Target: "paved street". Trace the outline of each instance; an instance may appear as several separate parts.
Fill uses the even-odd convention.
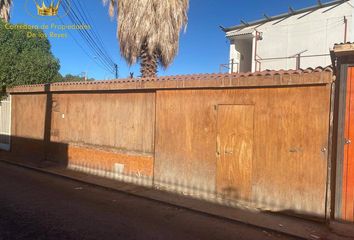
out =
[[[135,239],[194,239],[223,239],[294,239],[276,233],[242,224],[214,218],[198,213],[121,193],[110,191],[69,180],[6,164],[0,163],[0,240],[12,239],[91,239],[122,239],[126,240]]]

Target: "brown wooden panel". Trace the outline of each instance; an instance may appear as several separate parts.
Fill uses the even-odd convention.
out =
[[[345,135],[346,142],[344,147],[343,182],[343,200],[342,204],[343,214],[343,220],[354,222],[354,67],[348,68],[347,91],[346,116],[345,131],[344,135]]]
[[[172,189],[181,186],[184,192],[191,194],[201,191],[215,193],[215,181],[216,161],[215,156],[216,122],[217,112],[214,104],[208,99],[210,92],[205,90],[197,91],[190,91],[167,91],[157,92],[156,109],[156,143],[154,171],[155,184],[157,185]]]
[[[27,95],[14,95],[12,98],[13,103],[12,108],[12,135],[17,137],[26,138],[33,140],[43,140],[44,134],[45,111],[46,107],[46,102],[47,96],[44,94],[31,94]]]
[[[253,201],[258,203],[267,209],[289,213],[308,214],[324,218],[325,212],[328,152],[328,142],[330,107],[330,86],[320,88],[312,87],[263,90],[259,90],[255,113],[255,150],[253,170]]]
[[[217,170],[216,187],[218,194],[229,200],[246,200],[250,199],[252,191],[252,170],[253,148],[254,122],[254,106],[250,105],[218,105],[217,132]]]
[[[68,145],[68,164],[71,165],[83,166],[89,168],[95,169],[96,168],[107,171],[114,171],[115,164],[121,164],[123,167],[123,172],[126,174],[133,174],[137,176],[147,176],[152,177],[153,171],[153,159],[152,155],[131,155],[127,153],[122,153],[99,149],[91,147],[79,146],[74,146]]]
[[[12,109],[11,132],[11,152],[1,152],[0,156],[5,159],[18,159],[25,163],[38,164],[44,157],[44,141],[43,143],[44,133],[45,111],[47,96],[44,94],[28,94],[24,95],[12,95]]]
[[[155,100],[154,93],[115,93],[99,94],[95,93],[89,94],[53,94],[53,98],[51,142],[59,142],[109,147],[114,148],[123,152],[152,153],[154,148],[154,131],[155,109]]]
[[[252,186],[251,201],[258,206],[270,210],[292,212],[315,215],[323,217],[325,213],[328,150],[328,143],[331,85],[318,86],[270,88],[215,90],[181,90],[157,91],[156,124],[156,147],[154,171],[154,176],[156,181],[162,180],[162,186],[172,189],[183,184],[185,192],[193,195],[205,191],[209,193],[216,192],[216,165],[217,105],[254,105],[254,135],[252,169]]]
[[[53,93],[53,106],[51,118],[51,141],[55,143],[67,143],[76,146],[89,146],[95,149],[86,151],[69,149],[70,161],[85,159],[90,155],[96,158],[102,154],[103,163],[114,157],[116,162],[122,161],[126,154],[133,156],[149,156],[148,159],[129,159],[131,169],[144,169],[151,174],[151,168],[152,154],[155,150],[154,178],[157,182],[170,188],[182,186],[189,194],[196,195],[200,192],[207,192],[209,197],[216,192],[217,162],[215,151],[217,131],[218,105],[253,105],[254,133],[252,163],[247,171],[237,174],[246,186],[242,191],[247,193],[252,202],[267,209],[278,211],[290,211],[320,215],[324,215],[327,169],[329,119],[330,115],[330,84],[312,86],[289,86],[261,88],[215,89],[189,89],[159,90],[156,94],[156,124],[155,120],[155,92],[83,93]],[[16,95],[13,126],[14,133],[29,138],[38,138],[43,135],[45,99],[24,95]],[[283,75],[276,77],[279,83],[295,81],[314,78],[331,77],[332,74],[313,73],[295,77]],[[262,78],[252,77],[245,84],[242,78],[229,79],[239,86],[248,86],[252,83],[266,81]],[[242,116],[232,116],[240,122],[246,123],[244,119],[237,119],[250,114],[238,109]],[[104,149],[114,149],[114,154],[98,152],[95,148]],[[213,79],[219,85],[226,84],[228,79]],[[238,171],[248,169],[232,165],[231,170]],[[156,152],[154,145],[154,129],[156,125]],[[179,85],[186,84],[182,81],[173,81]],[[238,139],[234,138],[233,144],[239,145]],[[167,86],[170,81],[160,81]],[[33,115],[38,122],[31,122]],[[250,178],[252,187],[247,187]],[[234,147],[234,152],[238,151],[239,147]],[[247,125],[239,129],[248,129]],[[116,156],[117,151],[121,156]]]

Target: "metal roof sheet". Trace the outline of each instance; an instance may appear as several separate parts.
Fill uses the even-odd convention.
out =
[[[232,36],[230,35],[235,36],[241,36],[253,34],[255,31],[255,29],[253,28],[244,28],[246,29],[242,29],[235,31],[234,31],[229,35]]]
[[[242,24],[226,28],[222,27],[221,27],[224,32],[227,32],[239,29],[249,28],[249,27],[261,24],[268,22],[285,18],[295,15],[307,12],[312,11],[323,8],[338,4],[339,5],[346,2],[351,1],[349,0],[335,0],[327,3],[323,3],[320,5],[312,6],[310,7],[297,10],[290,11],[287,13],[282,14],[270,17],[264,18],[263,19],[247,23],[248,24]]]

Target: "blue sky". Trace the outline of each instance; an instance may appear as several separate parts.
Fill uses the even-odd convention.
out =
[[[288,11],[288,7],[291,6],[295,9],[311,6],[316,4],[317,0],[249,0],[245,1],[241,0],[190,0],[189,20],[187,30],[187,32],[181,35],[179,53],[172,64],[167,70],[159,69],[159,75],[174,75],[200,73],[211,73],[219,71],[219,65],[228,62],[229,45],[224,33],[220,30],[219,25],[227,27],[239,24],[241,19],[248,21],[258,20],[263,17],[264,12],[270,16],[280,14]],[[77,74],[87,71],[89,77],[93,77],[97,79],[109,79],[113,78],[113,74],[99,67],[95,62],[94,57],[89,58],[75,42],[72,36],[69,34],[67,39],[60,39],[50,38],[53,54],[60,60],[61,66],[60,72],[65,75],[66,73]],[[116,22],[111,20],[108,16],[106,8],[102,7],[102,0],[70,0],[73,1],[80,1],[84,8],[87,14],[91,16],[93,20],[93,26],[102,38],[106,49],[109,53],[111,57],[119,66],[119,77],[123,78],[128,76],[130,72],[134,72],[135,76],[139,75],[139,65],[128,66],[119,53],[119,46],[116,37]],[[59,20],[51,18],[44,20],[31,17],[27,12],[31,10],[26,11],[25,5],[29,6],[33,4],[33,0],[14,0],[14,4],[11,15],[12,16],[11,23],[22,23],[34,25],[49,24],[53,23],[62,24]],[[86,46],[84,41],[75,30],[70,32],[82,46]],[[72,23],[66,16],[62,20],[67,24]]]

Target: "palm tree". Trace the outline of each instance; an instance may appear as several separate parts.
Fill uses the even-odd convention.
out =
[[[141,65],[141,71],[142,77],[155,77],[157,73],[157,67],[159,62],[165,69],[171,64],[178,51],[179,40],[181,29],[186,26],[188,18],[187,13],[189,6],[189,0],[102,0],[105,4],[109,1],[109,13],[112,18],[117,12],[117,19],[118,23],[117,36],[119,40],[121,53],[130,66],[139,60]]]
[[[10,18],[10,13],[9,15],[11,4],[12,4],[12,0],[0,0],[0,19],[2,19],[7,22],[8,22]]]

